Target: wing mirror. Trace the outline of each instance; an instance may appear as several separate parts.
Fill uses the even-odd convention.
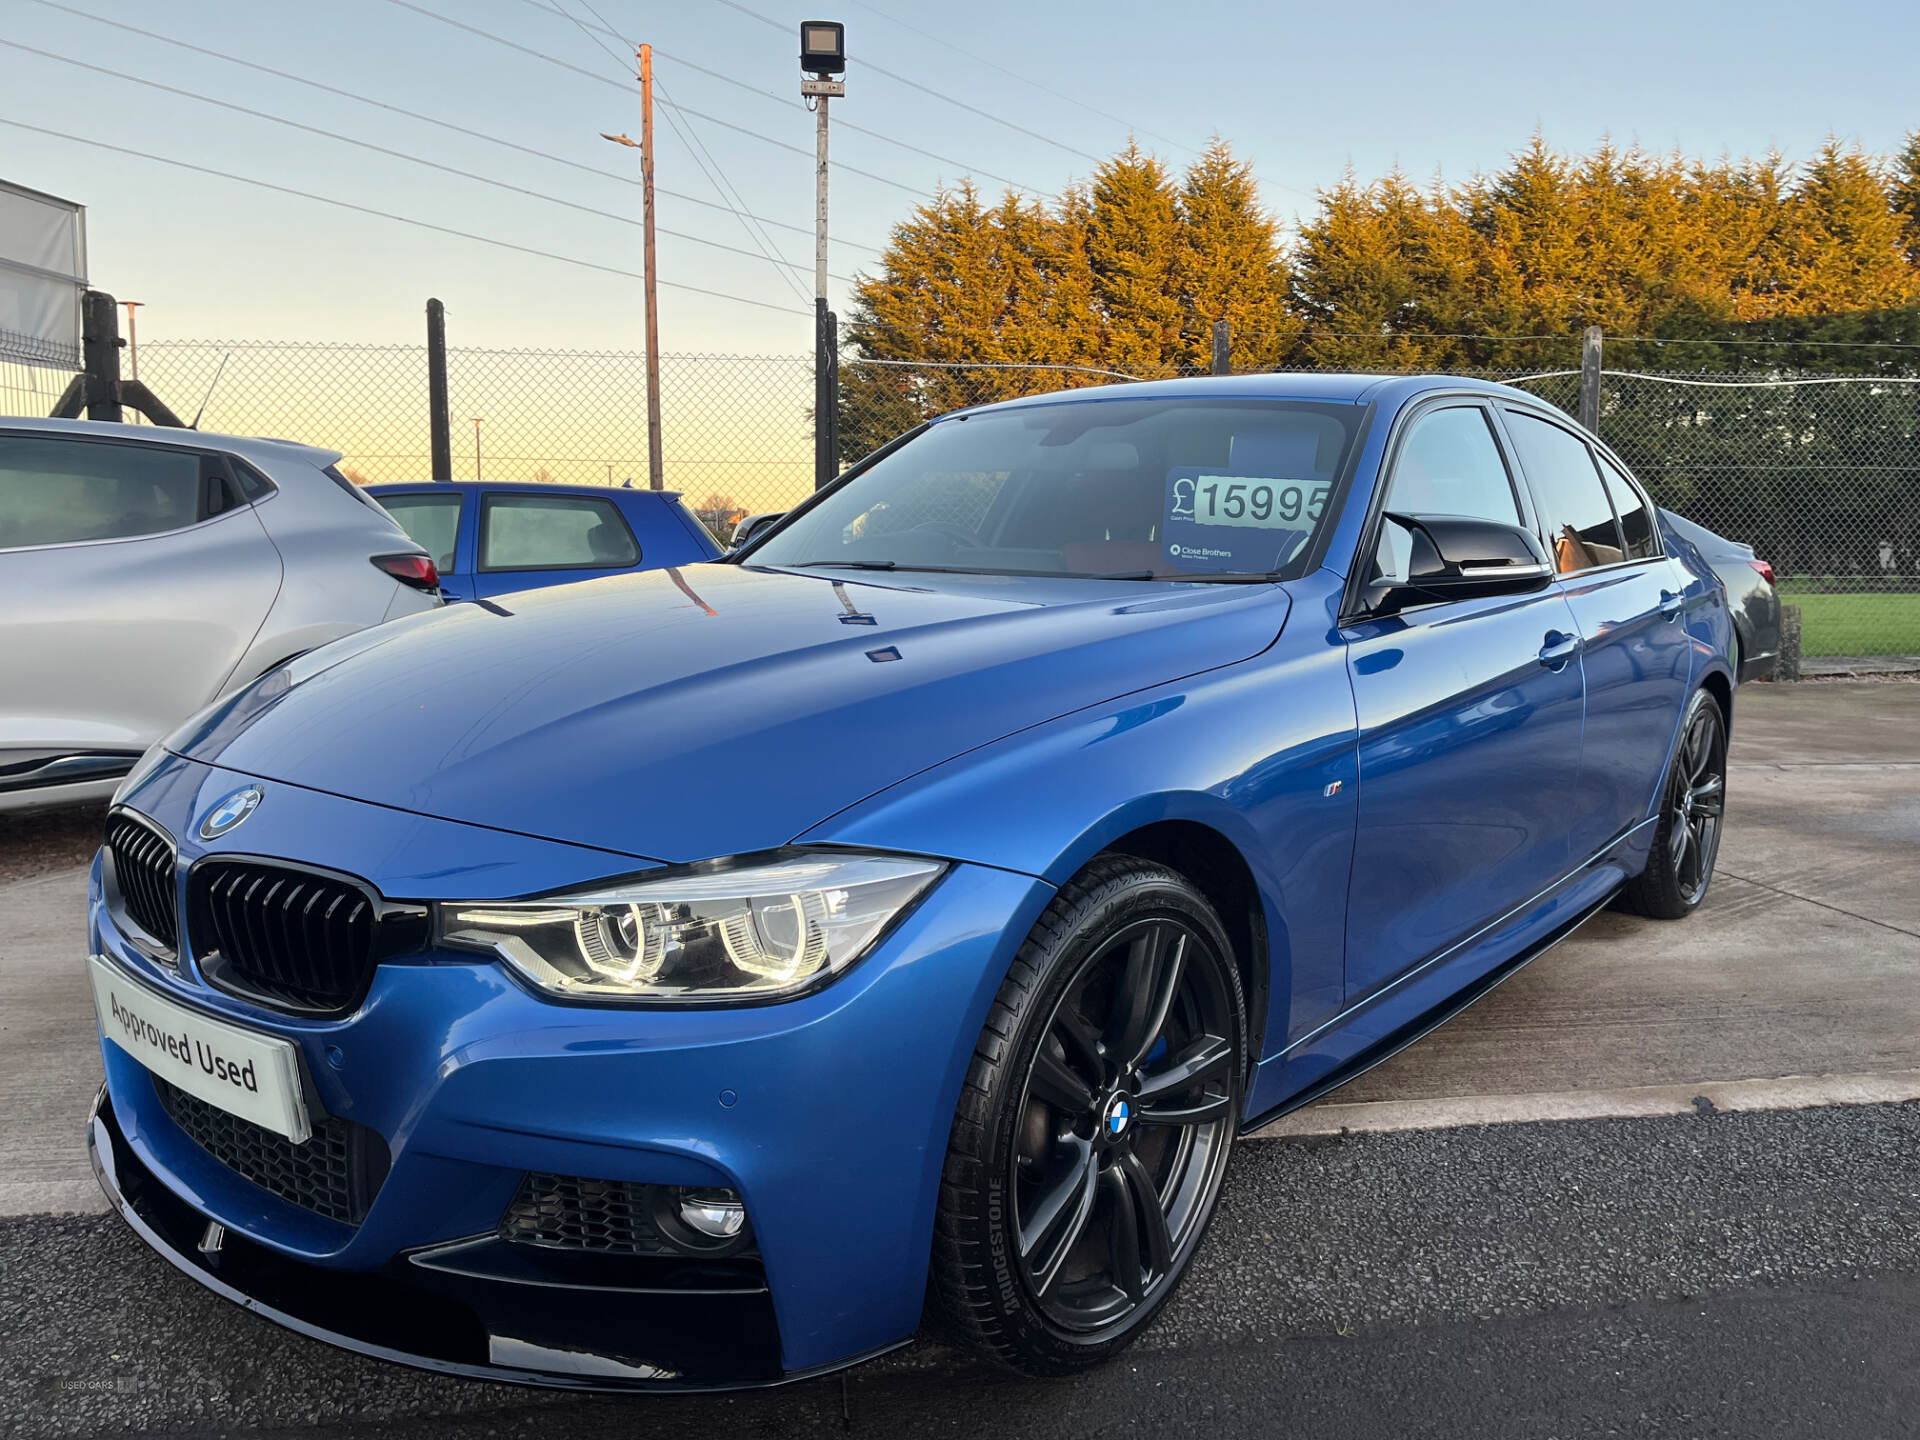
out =
[[[1378,615],[1394,614],[1409,607],[1473,597],[1528,593],[1544,588],[1554,576],[1553,565],[1533,533],[1521,527],[1474,517],[1386,512],[1377,563],[1381,571],[1368,591],[1369,610]]]
[[[745,516],[736,524],[731,541],[731,548],[736,549],[742,547],[775,522],[783,518],[786,512],[764,512]]]

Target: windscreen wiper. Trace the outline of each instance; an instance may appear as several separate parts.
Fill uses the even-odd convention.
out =
[[[1102,580],[1179,582],[1184,583],[1219,583],[1238,584],[1271,583],[1275,577],[1268,572],[1170,572],[1139,571],[1103,574],[1081,577]]]
[[[802,562],[785,568],[801,569],[814,568],[841,568],[865,570],[890,571],[899,568],[896,561],[888,560],[842,560],[830,561]]]
[[[1181,572],[1157,578],[1192,583],[1253,584],[1275,583],[1276,576],[1270,572]]]

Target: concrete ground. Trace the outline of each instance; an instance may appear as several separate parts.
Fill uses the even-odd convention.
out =
[[[179,1279],[100,1209],[80,1144],[82,1116],[99,1074],[80,956],[83,872],[67,867],[0,886],[0,1218],[0,1240],[0,1434],[296,1429],[302,1433],[637,1434],[717,1424],[725,1433],[1080,1434],[1132,1431],[1502,1434],[1920,1434],[1920,1189],[1914,1182],[1920,1103],[1920,1080],[1920,684],[1823,684],[1743,689],[1737,706],[1727,827],[1710,901],[1688,922],[1667,925],[1608,913],[1442,1030],[1239,1152],[1220,1220],[1183,1295],[1127,1359],[1081,1382],[1050,1386],[999,1379],[927,1344],[838,1380],[733,1401],[586,1401],[434,1379],[332,1353],[250,1317]]]

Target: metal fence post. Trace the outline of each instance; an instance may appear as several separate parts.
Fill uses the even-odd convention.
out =
[[[1592,433],[1597,436],[1599,427],[1603,337],[1602,326],[1588,326],[1583,336],[1578,415],[1579,422]]]
[[[430,298],[426,304],[430,439],[430,479],[448,483],[453,479],[452,467],[444,305],[436,298]]]
[[[1785,603],[1781,606],[1780,627],[1780,647],[1772,678],[1784,682],[1796,682],[1802,680],[1802,613],[1799,606]]]
[[[1212,344],[1211,373],[1215,375],[1227,375],[1232,373],[1231,358],[1231,329],[1229,320],[1222,319],[1214,321],[1212,329]]]
[[[120,402],[120,340],[118,332],[119,309],[114,297],[103,292],[88,290],[83,298],[83,358],[85,370],[85,398],[86,418],[91,421],[121,422],[124,418]]]
[[[837,329],[837,316],[826,308],[825,299],[817,300],[817,325],[815,371],[815,489],[823,488],[836,478],[839,470],[838,439],[839,379]]]

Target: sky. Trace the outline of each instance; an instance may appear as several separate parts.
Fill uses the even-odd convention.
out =
[[[780,0],[338,0],[316,5],[230,0],[0,0],[0,117],[59,134],[0,125],[0,177],[85,204],[93,284],[143,304],[139,339],[277,339],[418,343],[428,295],[446,302],[450,342],[460,346],[638,350],[643,338],[637,152],[607,144],[599,131],[640,133],[639,91],[622,62],[629,41],[653,43],[657,78],[705,154],[697,157],[661,112],[657,146],[658,225],[750,255],[663,234],[659,243],[663,352],[800,355],[811,347],[813,121],[798,101],[797,21],[842,18],[850,57],[846,99],[833,102],[832,176],[831,269],[844,278],[874,265],[891,227],[932,191],[972,173],[992,192],[1007,180],[1051,194],[1135,137],[1178,168],[1216,131],[1254,164],[1266,204],[1285,222],[1313,209],[1315,188],[1399,166],[1420,178],[1495,168],[1537,128],[1558,149],[1585,150],[1606,136],[1656,149],[1808,158],[1828,133],[1886,154],[1920,123],[1913,84],[1920,6],[1888,0],[1559,3],[1304,5],[1261,0],[928,3],[846,0],[804,11]],[[622,272],[610,273],[145,159],[160,156]],[[99,17],[320,82],[327,92],[86,18]],[[704,160],[756,215],[782,224],[756,237],[724,207]],[[358,146],[193,98],[206,97],[361,141]],[[758,249],[764,239],[792,264],[792,287]],[[416,111],[439,126],[362,102]]]

